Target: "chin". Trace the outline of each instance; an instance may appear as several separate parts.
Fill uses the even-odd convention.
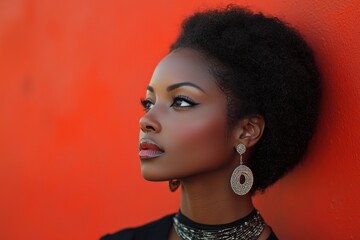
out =
[[[148,181],[152,181],[156,182],[161,181],[166,181],[170,179],[157,171],[151,170],[145,167],[142,167],[141,172],[144,179]]]
[[[161,178],[156,176],[150,175],[142,174],[143,178],[148,181],[157,182],[162,181],[166,181],[169,179]]]

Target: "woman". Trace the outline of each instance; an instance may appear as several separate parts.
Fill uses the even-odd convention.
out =
[[[170,190],[175,191],[181,184],[181,198],[179,211],[142,226],[123,230],[111,235],[104,236],[101,240],[126,239],[152,239],[156,240],[195,239],[277,239],[271,228],[253,206],[251,196],[257,191],[262,191],[282,177],[300,161],[305,153],[316,123],[321,92],[318,72],[311,50],[299,34],[289,26],[276,18],[266,16],[235,6],[231,5],[226,8],[195,13],[184,21],[181,34],[172,46],[169,53],[157,66],[147,88],[146,99],[141,100],[146,114],[140,119],[140,131],[139,152],[143,177],[150,181],[169,181]]]

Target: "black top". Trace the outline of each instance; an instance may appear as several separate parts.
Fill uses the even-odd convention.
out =
[[[109,234],[104,236],[99,239],[102,240],[168,240],[169,233],[173,224],[173,218],[175,213],[164,216],[164,217],[141,226],[132,228],[127,228],[117,232],[113,234]],[[271,230],[271,233],[267,240],[279,240]]]

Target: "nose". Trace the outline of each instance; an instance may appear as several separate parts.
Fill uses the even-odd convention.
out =
[[[146,133],[150,132],[157,133],[161,131],[161,126],[159,122],[155,119],[153,115],[152,116],[149,112],[142,117],[141,117],[139,121],[140,127],[141,130]]]

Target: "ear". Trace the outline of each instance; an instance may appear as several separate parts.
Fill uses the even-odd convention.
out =
[[[240,119],[234,130],[235,130],[235,141],[236,141],[234,145],[238,144],[240,142],[244,144],[248,148],[249,148],[255,145],[260,139],[264,131],[265,126],[265,122],[264,118],[260,115],[256,114],[257,115],[251,115]]]

